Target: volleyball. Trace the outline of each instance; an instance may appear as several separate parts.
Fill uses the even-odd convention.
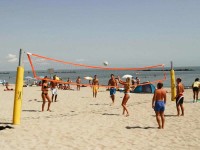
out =
[[[104,61],[103,64],[104,66],[108,66],[108,62],[106,61]]]

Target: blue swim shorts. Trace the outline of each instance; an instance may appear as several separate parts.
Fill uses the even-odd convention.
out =
[[[110,88],[110,95],[114,95],[116,92],[116,88]]]
[[[164,101],[156,101],[155,104],[154,110],[158,112],[166,110],[165,109],[165,105]]]

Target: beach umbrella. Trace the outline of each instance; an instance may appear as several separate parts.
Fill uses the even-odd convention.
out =
[[[34,79],[34,78],[30,76],[26,76],[25,79],[29,80]]]
[[[131,78],[134,76],[127,74],[122,77],[123,78],[129,78],[127,77]]]
[[[39,76],[39,78],[44,78],[44,76]]]
[[[87,80],[92,80],[94,78],[87,76],[83,78]]]

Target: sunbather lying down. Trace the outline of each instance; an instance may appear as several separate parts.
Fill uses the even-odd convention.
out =
[[[5,88],[4,91],[13,91],[13,88],[9,88],[8,85],[9,87],[8,81],[5,86],[6,86],[6,90]]]

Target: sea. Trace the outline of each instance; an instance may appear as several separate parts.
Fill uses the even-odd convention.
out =
[[[170,72],[170,68],[166,67],[164,71],[160,70],[155,70],[135,71],[113,71],[109,70],[103,71],[105,70],[87,69],[66,70],[58,69],[60,70],[55,70],[50,74],[48,70],[40,70],[36,71],[37,75],[38,76],[42,77],[47,76],[52,78],[54,74],[55,75],[62,79],[63,81],[67,81],[68,78],[74,82],[75,82],[78,76],[80,76],[82,80],[82,83],[88,84],[88,80],[85,80],[84,77],[88,76],[92,77],[95,75],[97,75],[100,85],[107,85],[110,78],[110,75],[113,74],[117,77],[118,76],[122,77],[127,74],[140,79],[140,82],[145,82],[149,81],[151,82],[157,80],[163,79],[164,78],[164,74],[166,74],[166,80],[162,83],[164,83],[164,87],[170,87],[171,83]],[[196,78],[200,78],[200,69],[199,65],[194,67],[174,67],[175,73],[175,78],[181,78],[184,85],[189,88],[192,84]],[[5,81],[11,84],[15,84],[16,80],[16,71],[5,71],[7,72],[0,71],[0,81],[6,80]],[[24,77],[24,81],[29,80],[29,83],[32,77],[33,79],[33,72],[29,70],[25,70]]]

